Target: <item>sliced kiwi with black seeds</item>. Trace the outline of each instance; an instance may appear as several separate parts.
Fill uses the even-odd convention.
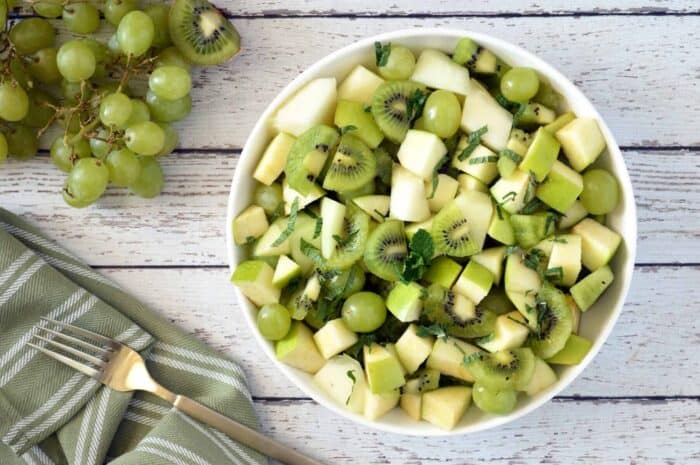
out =
[[[450,335],[461,338],[477,338],[489,335],[493,332],[497,316],[494,312],[476,306],[465,297],[436,283],[428,287],[421,320],[426,324],[437,324],[444,328],[445,332]]]
[[[447,255],[457,257],[463,257],[471,255],[478,251],[478,247],[471,237],[470,226],[467,219],[463,213],[461,208],[454,202],[450,202],[437,213],[433,219],[430,232],[434,243],[436,252],[442,255]]]
[[[403,222],[398,220],[388,220],[376,227],[369,236],[363,258],[364,264],[371,273],[387,281],[395,281],[399,279],[399,270],[401,269],[408,252],[406,237]]]
[[[413,116],[409,104],[414,93],[418,90],[422,90],[423,86],[410,81],[386,81],[374,91],[371,112],[377,124],[381,130],[390,141],[397,143],[401,143],[404,139],[408,130],[411,126]]]
[[[477,382],[492,389],[524,389],[531,380],[534,373],[535,363],[535,356],[530,348],[516,348],[490,353],[482,353],[479,358],[468,365],[468,369]]]
[[[291,295],[286,305],[290,313],[291,318],[295,320],[304,320],[307,315],[315,306],[315,302],[311,301],[304,293],[304,289],[300,288]]]
[[[440,372],[433,369],[423,369],[416,372],[412,378],[407,381],[405,385],[401,387],[401,393],[404,394],[408,393],[417,394],[437,389],[440,383]]]
[[[572,331],[572,316],[571,311],[567,303],[565,294],[550,283],[545,282],[537,297],[537,305],[533,311],[537,313],[537,322],[534,332],[530,334],[528,344],[539,358],[548,359],[563,348]]]
[[[204,65],[222,64],[240,51],[240,34],[218,9],[205,0],[174,0],[170,12],[169,20],[170,36],[180,52],[193,63]]]
[[[350,211],[344,220],[344,224],[342,234],[336,242],[336,249],[332,254],[325,262],[325,269],[330,270],[343,270],[349,268],[363,256],[364,247],[367,242],[369,233],[369,216],[358,208],[349,208]]]
[[[333,190],[339,192],[357,190],[372,182],[376,172],[376,159],[371,149],[361,139],[349,134],[345,134],[341,138],[336,151],[325,175],[323,186],[326,189]]]
[[[301,134],[290,149],[285,167],[285,173],[289,186],[303,195],[307,195],[316,187],[315,180],[319,176],[330,153],[334,150],[339,138],[337,130],[328,126],[320,125],[312,128]]]

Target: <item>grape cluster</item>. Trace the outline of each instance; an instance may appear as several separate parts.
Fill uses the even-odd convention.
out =
[[[31,4],[37,16],[18,21],[0,36],[0,164],[9,156],[26,160],[37,153],[41,136],[55,123],[64,128],[51,144],[50,158],[58,168],[68,173],[62,189],[63,199],[72,207],[86,207],[101,197],[109,185],[128,187],[135,195],[147,198],[156,197],[161,191],[164,179],[158,158],[171,153],[178,144],[178,134],[171,124],[184,118],[191,112],[191,64],[172,43],[169,30],[169,5],[153,4],[140,10],[136,0],[106,0],[98,7],[88,2],[69,0],[36,0]],[[101,14],[116,30],[106,43],[90,37],[80,37],[97,32],[100,27]],[[56,44],[56,32],[49,19],[59,17],[75,38]],[[6,30],[5,14],[0,16],[0,30]],[[14,6],[7,0],[0,0],[0,11],[4,3],[10,10]]]

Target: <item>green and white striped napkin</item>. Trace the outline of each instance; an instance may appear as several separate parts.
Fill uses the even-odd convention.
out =
[[[263,455],[229,439],[221,433],[194,420],[149,394],[115,392],[26,346],[42,316],[71,323],[120,340],[145,356],[151,374],[168,389],[195,399],[253,428],[258,424],[244,374],[238,365],[216,353],[128,295],[117,286],[85,265],[20,218],[0,208],[0,465],[96,465],[108,462],[115,465],[226,465],[231,464],[254,465],[267,463]]]

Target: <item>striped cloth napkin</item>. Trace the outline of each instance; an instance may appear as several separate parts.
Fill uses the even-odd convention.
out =
[[[221,433],[194,420],[149,394],[116,392],[26,346],[42,316],[74,324],[117,339],[138,351],[145,357],[151,374],[168,389],[195,399],[253,428],[258,424],[244,374],[238,365],[216,353],[128,295],[111,282],[85,265],[20,218],[0,208],[0,465],[96,465],[108,462],[114,465],[224,465],[231,464],[254,465],[267,463],[262,455],[229,439]]]

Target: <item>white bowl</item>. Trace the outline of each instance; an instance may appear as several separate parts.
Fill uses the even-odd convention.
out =
[[[568,107],[578,115],[596,118],[607,143],[607,150],[596,164],[615,173],[621,188],[621,202],[614,212],[608,215],[608,224],[622,236],[624,241],[611,265],[615,275],[615,281],[593,308],[582,316],[579,334],[593,340],[593,347],[583,361],[575,366],[557,368],[559,379],[557,383],[533,397],[521,396],[517,407],[511,414],[500,416],[483,413],[476,408],[470,408],[460,424],[451,431],[444,431],[426,422],[415,422],[398,408],[376,421],[369,421],[362,416],[350,412],[335,402],[313,384],[311,376],[277,361],[272,344],[261,336],[256,327],[254,306],[236,288],[236,296],[245,318],[260,347],[275,365],[301,390],[323,406],[357,423],[381,430],[401,434],[427,436],[456,435],[481,431],[511,422],[536,409],[566,388],[589,364],[603,345],[619,316],[629,287],[634,266],[637,233],[636,212],[631,182],[620,150],[610,131],[591,103],[572,82],[551,66],[520,47],[487,35],[460,30],[438,28],[403,30],[367,38],[332,53],[314,64],[285,87],[267,108],[257,122],[246,142],[233,179],[227,213],[226,228],[228,255],[231,271],[245,258],[245,250],[233,243],[231,224],[236,215],[250,204],[255,183],[252,174],[259,158],[274,134],[269,126],[270,118],[281,104],[312,79],[320,77],[336,77],[339,83],[356,64],[374,65],[374,41],[398,43],[417,51],[427,48],[435,48],[451,53],[457,41],[464,36],[471,38],[512,65],[532,67],[545,77],[564,98]]]

